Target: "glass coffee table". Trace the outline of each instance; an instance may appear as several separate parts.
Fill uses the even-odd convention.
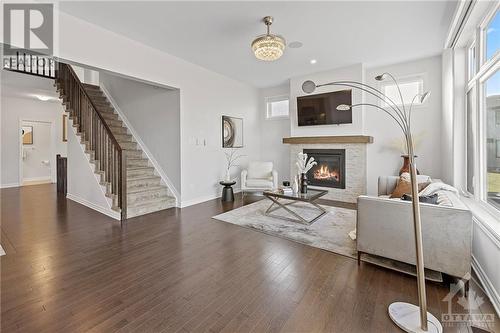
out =
[[[266,216],[283,219],[308,225],[310,225],[327,213],[325,209],[315,202],[329,192],[325,190],[321,190],[309,189],[307,193],[304,194],[300,193],[285,194],[278,190],[268,191],[264,191],[263,195],[273,202],[271,204],[265,212]],[[313,218],[306,219],[297,212],[290,209],[289,207],[300,202],[305,203],[318,212]],[[271,213],[281,209],[287,212],[289,216],[282,216]]]

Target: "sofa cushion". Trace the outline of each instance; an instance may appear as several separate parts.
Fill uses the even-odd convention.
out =
[[[250,179],[254,178],[257,179],[265,179],[267,180],[272,178],[273,164],[272,162],[250,162],[248,168],[248,172],[247,177]]]
[[[426,196],[419,196],[419,202],[421,203],[425,203],[437,205],[438,203],[438,195],[437,193],[432,195]],[[401,199],[405,201],[412,201],[412,196],[408,194],[404,194]]]
[[[250,188],[267,188],[272,189],[273,187],[273,182],[269,180],[265,179],[247,179],[246,184],[247,187]]]

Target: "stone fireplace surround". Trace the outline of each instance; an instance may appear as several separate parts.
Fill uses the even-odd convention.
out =
[[[354,203],[356,202],[359,195],[366,194],[367,188],[367,152],[366,145],[373,142],[373,138],[368,136],[327,136],[323,137],[298,137],[284,138],[283,143],[290,145],[290,169],[291,171],[290,180],[298,173],[296,165],[297,154],[305,149],[345,149],[345,189],[322,187],[312,186],[310,187],[328,190],[328,194],[323,197],[326,199]]]

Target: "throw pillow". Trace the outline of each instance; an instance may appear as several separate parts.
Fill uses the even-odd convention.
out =
[[[401,177],[400,180],[397,185],[390,197],[391,198],[400,198],[405,194],[410,194],[411,192],[411,182],[410,182],[406,180]]]
[[[397,185],[395,189],[391,195],[390,198],[400,198],[405,194],[411,194],[411,185],[410,174],[408,173],[403,173],[401,175]],[[418,188],[418,192],[419,192],[426,188],[431,182],[423,182],[417,184]]]
[[[419,196],[419,201],[422,203],[427,203],[437,205],[438,203],[438,194],[432,194],[434,195],[424,196]],[[402,200],[407,201],[412,201],[412,196],[407,194],[404,194],[401,198]]]

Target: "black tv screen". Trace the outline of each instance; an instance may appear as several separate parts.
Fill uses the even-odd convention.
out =
[[[348,105],[352,105],[352,90],[340,90],[342,91],[297,97],[297,104],[298,126],[311,126],[318,125],[341,124],[352,123],[352,110],[342,111],[337,110],[337,106],[343,104]]]

